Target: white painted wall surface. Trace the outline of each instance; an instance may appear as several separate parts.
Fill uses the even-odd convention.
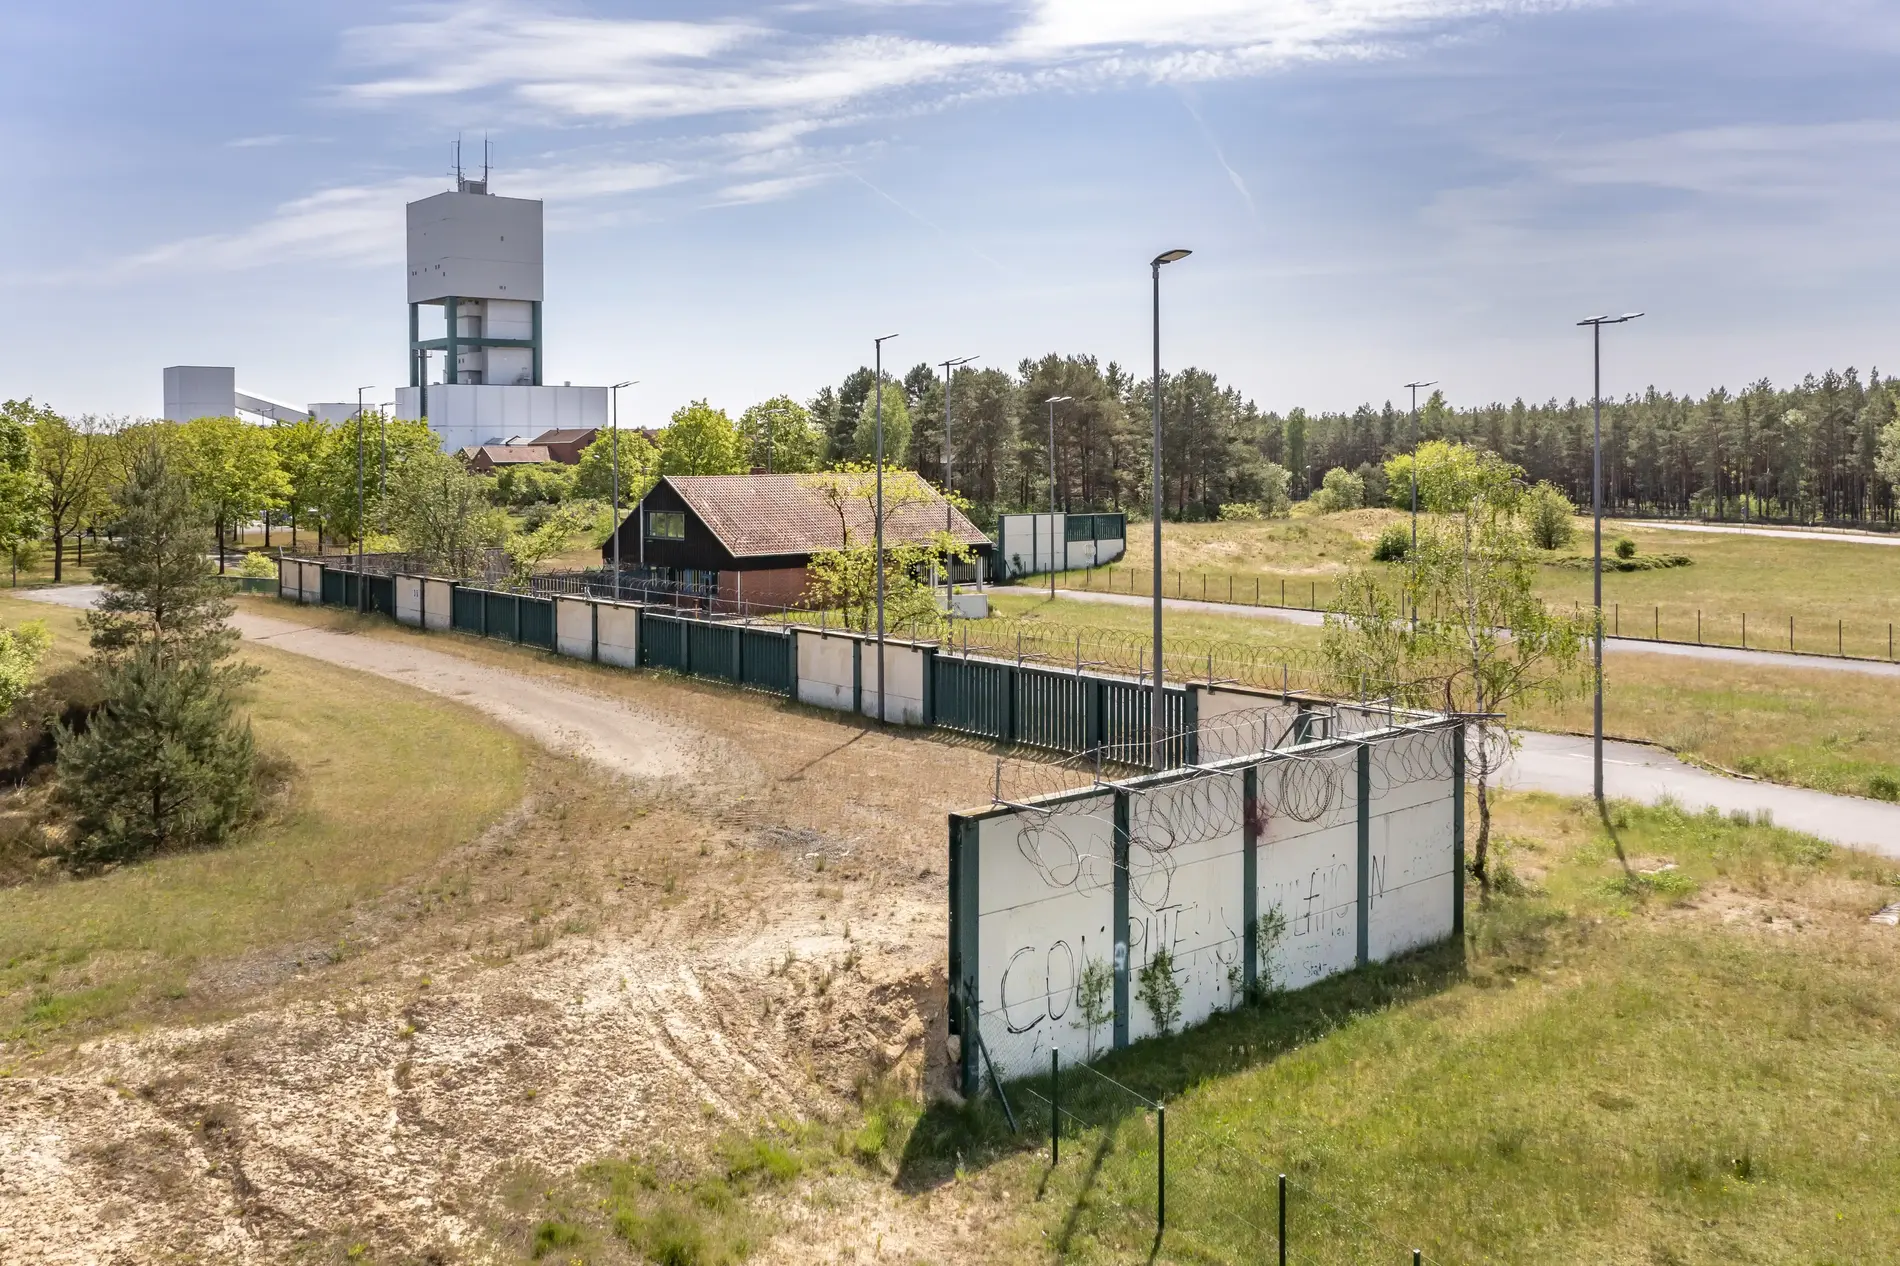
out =
[[[1286,920],[1286,930],[1269,963],[1275,985],[1296,989],[1357,964],[1357,801],[1356,754],[1348,750],[1313,757],[1304,762],[1270,761],[1259,774],[1265,821],[1257,856],[1257,909],[1262,916],[1277,906]],[[1322,811],[1311,821],[1299,821],[1286,807],[1303,816],[1316,808]],[[1321,768],[1294,771],[1302,763]]]
[[[1229,968],[1242,968],[1244,943],[1243,774],[1231,773],[1187,781],[1130,798],[1129,908],[1130,1040],[1157,1034],[1149,1008],[1141,998],[1140,971],[1165,947],[1172,960],[1172,975],[1182,990],[1175,1032],[1239,1002],[1239,972],[1230,980]]]
[[[322,564],[306,562],[301,565],[302,570],[303,602],[315,604],[322,602]]]
[[[279,598],[301,602],[301,564],[295,560],[281,557],[278,560]]]
[[[400,623],[414,627],[422,626],[423,578],[415,576],[398,575],[394,577],[395,618]]]
[[[1189,689],[1196,697],[1199,760],[1203,764],[1258,754],[1291,742],[1289,731],[1299,708],[1274,695],[1232,687],[1212,687],[1190,684]]]
[[[639,662],[638,630],[640,606],[636,604],[615,603],[600,601],[598,607],[599,662],[622,667],[637,667]]]
[[[795,634],[799,701],[813,706],[847,712],[853,711],[853,637],[800,628]],[[867,662],[867,681],[873,669]]]
[[[592,660],[594,653],[594,625],[593,604],[584,598],[564,596],[555,596],[556,650],[561,655]]]
[[[1045,1071],[1052,1045],[1068,1063],[1088,1056],[1091,1036],[1081,1024],[1074,993],[1085,963],[1094,958],[1113,967],[1113,795],[1102,795],[1068,805],[1062,813],[1006,815],[979,821],[977,994],[984,1042],[1005,1077]],[[1098,1054],[1113,1045],[1112,1021],[1093,1033],[1093,1051]]]
[[[923,649],[909,644],[892,643],[887,640],[884,649],[884,680],[885,702],[882,718],[890,724],[922,725],[925,719],[924,695],[926,654]],[[878,646],[874,639],[865,639],[862,652],[862,711],[865,716],[878,717]]]
[[[1369,832],[1368,955],[1376,962],[1443,940],[1452,934],[1457,875],[1455,827],[1455,785],[1451,777],[1451,731],[1400,736],[1374,746],[1371,779],[1373,813]]]
[[[450,582],[428,578],[424,583],[423,606],[423,628],[431,630],[447,630],[452,628],[453,587]]]

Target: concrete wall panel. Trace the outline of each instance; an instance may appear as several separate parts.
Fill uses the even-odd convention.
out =
[[[428,579],[424,581],[423,602],[423,628],[430,630],[444,631],[452,628],[453,585],[449,582],[436,579]]]
[[[594,604],[585,598],[558,596],[554,599],[556,628],[556,649],[559,654],[589,660],[594,659]]]
[[[598,610],[599,662],[627,668],[637,667],[639,663],[639,645],[638,636],[640,605],[601,601],[596,603]]]
[[[424,590],[424,579],[416,576],[398,575],[394,577],[395,607],[395,619],[400,623],[414,627],[422,626],[422,609]]]
[[[851,636],[801,628],[795,634],[798,674],[798,698],[800,702],[827,709],[849,712],[854,709],[854,685],[853,652],[857,639]]]

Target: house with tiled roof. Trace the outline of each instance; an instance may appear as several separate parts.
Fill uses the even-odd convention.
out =
[[[488,473],[505,466],[536,465],[549,463],[552,459],[547,446],[536,444],[489,444],[465,447],[458,452],[471,470],[481,473]]]
[[[620,526],[618,537],[622,568],[663,572],[662,579],[691,580],[693,588],[726,602],[794,606],[804,592],[811,555],[824,550],[871,543],[876,532],[870,499],[855,494],[843,500],[842,512],[822,495],[826,476],[788,474],[664,476]],[[933,490],[925,489],[924,500],[886,511],[886,544],[923,543],[946,530],[986,565],[993,545],[987,536]],[[615,541],[611,537],[602,548],[603,562],[611,566]]]

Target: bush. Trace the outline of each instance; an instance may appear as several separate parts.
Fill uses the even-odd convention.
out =
[[[1324,474],[1321,489],[1310,498],[1314,508],[1321,513],[1330,513],[1361,508],[1365,500],[1365,482],[1361,477],[1341,467],[1335,467]]]
[[[1260,505],[1244,503],[1224,503],[1219,507],[1219,521],[1258,521],[1263,517]]]
[[[1527,525],[1533,543],[1542,550],[1552,551],[1567,547],[1573,539],[1575,507],[1559,489],[1547,482],[1539,482],[1528,494],[1525,505]]]
[[[1388,525],[1381,533],[1374,547],[1372,556],[1375,561],[1386,562],[1402,562],[1409,553],[1411,545],[1411,529],[1409,523],[1394,523]]]
[[[1258,503],[1265,517],[1283,517],[1289,513],[1291,503],[1289,493],[1291,474],[1287,468],[1279,464],[1268,462],[1262,468],[1260,474],[1261,491]]]
[[[278,568],[275,560],[262,553],[248,552],[237,571],[238,576],[253,578],[275,578],[278,574]]]
[[[66,851],[67,864],[82,871],[157,854],[220,844],[249,817],[257,801],[258,758],[250,727],[236,721],[231,672],[203,653],[168,659],[149,645],[113,665],[105,676],[105,700],[82,733],[62,725],[58,731],[59,800],[74,812],[76,837]]]
[[[1900,801],[1900,781],[1888,775],[1878,774],[1870,778],[1869,791],[1873,798],[1885,801]]]
[[[1626,537],[1621,537],[1615,542],[1614,551],[1617,558],[1626,560],[1635,558],[1637,552],[1637,547],[1634,541]]]

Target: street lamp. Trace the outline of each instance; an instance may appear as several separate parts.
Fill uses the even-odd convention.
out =
[[[948,360],[941,363],[945,373],[945,386],[944,401],[945,415],[942,445],[945,498],[945,533],[951,532],[951,508],[948,497],[954,488],[953,477],[951,434],[951,390],[953,369],[981,358],[975,355]]]
[[[1073,400],[1071,396],[1050,396],[1045,402],[1049,407],[1048,422],[1049,448],[1048,453],[1050,497],[1051,537],[1050,598],[1054,601],[1056,594],[1056,565],[1054,536],[1056,524],[1057,505],[1054,420],[1056,404]]]
[[[1418,425],[1417,389],[1437,385],[1437,380],[1424,382],[1413,382],[1404,385],[1411,391],[1411,444],[1412,450],[1411,473],[1411,557],[1415,562],[1417,553],[1418,500],[1417,496]]]
[[[1153,427],[1151,461],[1152,489],[1153,598],[1152,609],[1154,673],[1150,718],[1152,767],[1158,771],[1163,767],[1165,733],[1163,675],[1162,533],[1162,414],[1161,391],[1159,274],[1161,266],[1186,258],[1191,252],[1185,249],[1175,249],[1160,254],[1151,261],[1153,292]]]
[[[358,603],[359,615],[366,612],[366,586],[364,582],[365,555],[364,458],[363,433],[363,392],[374,389],[373,385],[358,387],[358,407],[356,411],[357,470],[358,548]]]
[[[618,435],[617,414],[617,394],[620,389],[637,384],[637,380],[627,380],[610,385],[610,398],[612,405],[610,425],[611,429],[610,450],[611,458],[613,542],[614,593],[615,602],[621,599],[620,488],[617,454]]]
[[[882,422],[882,395],[884,382],[881,367],[882,343],[899,336],[892,334],[874,338],[875,438],[874,442],[875,478],[875,592],[877,631],[877,682],[878,718],[881,723],[887,720],[885,698],[885,566],[883,539],[884,523],[883,494],[884,438]]]
[[[1593,334],[1593,467],[1592,496],[1594,535],[1593,579],[1595,622],[1595,681],[1593,753],[1594,795],[1601,813],[1605,808],[1603,745],[1603,656],[1604,638],[1602,617],[1601,479],[1601,328],[1605,325],[1623,324],[1643,316],[1644,312],[1632,312],[1617,317],[1599,316],[1579,321],[1578,326],[1591,326]]]

